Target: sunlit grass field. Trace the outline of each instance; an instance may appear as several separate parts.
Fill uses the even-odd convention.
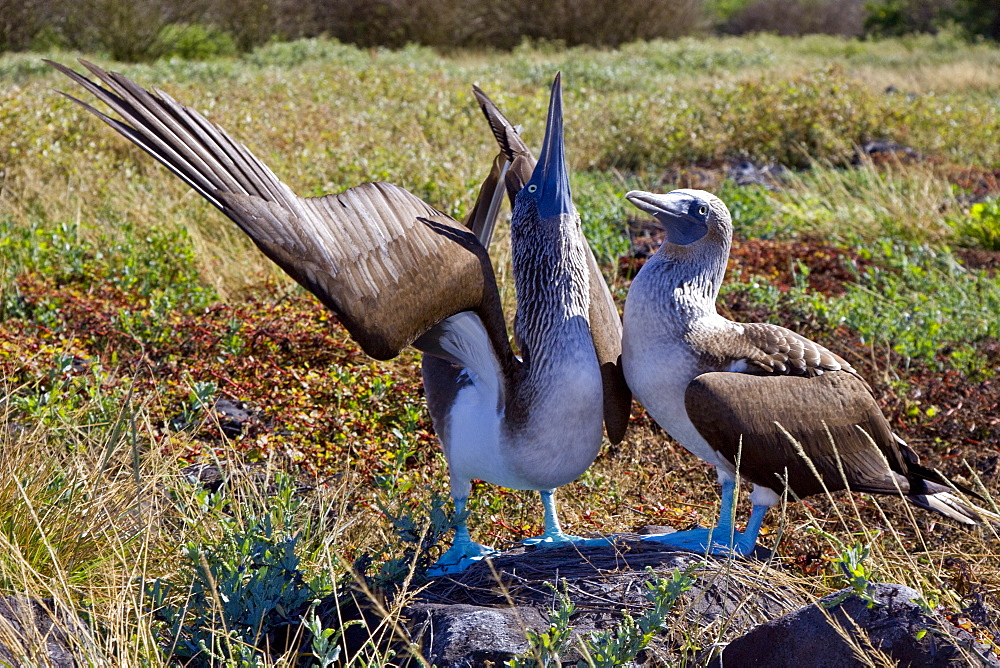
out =
[[[622,195],[631,188],[662,190],[691,185],[718,192],[733,210],[737,236],[721,309],[734,319],[771,321],[816,338],[863,371],[895,428],[926,461],[981,492],[990,506],[1000,490],[1000,48],[965,44],[946,35],[887,41],[761,37],[628,45],[614,52],[526,45],[510,53],[436,54],[428,49],[363,50],[323,40],[269,45],[239,60],[120,65],[85,56],[194,106],[242,141],[301,195],[320,195],[376,179],[401,185],[458,219],[471,207],[497,149],[470,91],[474,83],[489,93],[534,147],[542,140],[548,83],[563,71],[567,140],[575,200],[592,246],[620,304],[649,239]],[[176,648],[157,605],[180,600],[200,557],[230,561],[239,535],[261,536],[262,517],[294,545],[304,579],[288,585],[302,600],[353,580],[351,564],[370,555],[370,575],[405,550],[388,516],[424,518],[434,498],[447,495],[447,471],[422,400],[416,353],[382,364],[365,357],[328,313],[262,256],[236,227],[155,162],[56,91],[79,94],[35,53],[0,58],[0,594],[24,593],[85,614],[94,636],[79,651],[92,665],[159,665]],[[1000,546],[991,530],[964,530],[894,499],[840,493],[775,511],[761,534],[784,576],[818,597],[843,586],[836,562],[843,545],[871,545],[874,579],[911,585],[994,649],[1000,644]],[[637,406],[624,443],[606,447],[590,471],[558,493],[564,525],[573,533],[629,531],[650,523],[680,528],[713,522],[718,500],[714,472],[667,438]],[[498,547],[539,532],[542,517],[537,495],[481,484],[474,487],[470,521],[474,539]],[[181,473],[196,462],[250,473],[212,497]],[[742,160],[787,167],[774,188],[735,185],[726,169]],[[501,230],[492,249],[510,316],[514,301],[506,234]],[[859,158],[858,147],[874,139],[898,142],[917,154]],[[297,480],[274,502],[261,478],[281,472]],[[213,408],[221,398],[242,407],[241,429]],[[150,592],[156,579],[175,588],[161,601]],[[294,656],[273,652],[261,661],[293,666]],[[217,609],[205,617],[223,633],[225,615]],[[44,54],[67,64],[81,54]],[[380,662],[375,648],[357,660]],[[713,643],[694,629],[692,643]]]

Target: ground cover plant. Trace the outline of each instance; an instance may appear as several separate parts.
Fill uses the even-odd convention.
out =
[[[93,636],[82,650],[90,661],[134,665],[186,660],[204,639],[222,662],[258,654],[262,662],[293,664],[292,641],[270,632],[307,614],[309,600],[353,583],[352,566],[367,565],[368,587],[406,581],[439,530],[424,520],[447,488],[445,466],[423,405],[416,354],[378,365],[361,353],[327,311],[277,271],[234,227],[154,162],[53,91],[67,86],[33,56],[11,55],[0,59],[0,594],[25,593],[84,614]],[[796,40],[768,37],[628,44],[615,51],[522,47],[509,54],[438,55],[428,49],[365,50],[320,40],[268,45],[243,58],[109,66],[192,104],[239,138],[302,195],[335,192],[369,179],[395,181],[457,218],[470,207],[496,149],[470,93],[473,82],[489,92],[535,147],[542,137],[546,84],[559,68],[564,74],[567,141],[575,196],[588,236],[618,299],[658,238],[621,197],[628,190],[696,186],[719,192],[734,212],[737,236],[721,306],[735,320],[766,320],[793,328],[844,355],[872,384],[893,426],[929,462],[995,499],[1000,488],[1000,184],[1000,48],[960,43],[947,35],[868,42],[819,37]],[[842,586],[843,545],[867,548],[868,575],[915,587],[996,649],[1000,556],[995,534],[955,528],[895,500],[841,494],[793,505],[764,524],[763,543],[776,541],[781,569],[818,597]],[[635,410],[629,435],[560,495],[564,521],[576,533],[627,531],[645,524],[692,525],[715,517],[714,475]],[[541,512],[533,495],[482,485],[470,499],[473,537],[498,546],[540,532]],[[240,560],[271,568],[282,609],[260,607],[254,622],[233,621],[208,585],[185,609],[185,589],[208,572],[217,583]],[[253,473],[211,495],[181,470],[191,463]],[[746,162],[766,170],[750,185],[738,185]],[[501,268],[509,250],[501,229],[494,250]],[[686,629],[691,647],[714,642],[697,629]],[[278,515],[267,514],[269,493],[285,499]],[[512,280],[500,269],[504,298],[513,299]],[[315,627],[317,638],[335,639],[340,630]],[[369,646],[357,661],[385,660]],[[878,139],[889,151],[858,150]]]

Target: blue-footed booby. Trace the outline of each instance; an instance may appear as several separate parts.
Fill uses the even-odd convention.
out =
[[[939,512],[966,525],[1000,518],[961,499],[941,473],[921,466],[914,451],[892,432],[868,385],[844,358],[785,328],[769,324],[732,322],[717,313],[716,302],[727,264],[732,238],[731,214],[721,199],[704,191],[683,189],[664,194],[631,191],[625,196],[635,206],[654,217],[666,233],[665,241],[634,277],[624,308],[623,369],[630,389],[656,422],[687,450],[716,467],[723,494],[717,527],[646,537],[671,546],[702,552],[750,554],[767,510],[778,503],[786,488],[796,497],[843,490],[902,495],[915,505]],[[744,534],[733,530],[736,475],[753,483],[752,511]]]
[[[160,91],[149,92],[123,76],[81,61],[97,81],[57,63],[49,63],[110,107],[120,118],[112,118],[79,99],[68,96],[154,157],[237,224],[267,256],[332,310],[365,352],[376,359],[391,359],[410,343],[425,353],[424,373],[431,415],[444,447],[459,522],[453,544],[437,563],[441,570],[457,570],[491,550],[471,541],[465,520],[465,506],[473,478],[516,489],[540,490],[545,507],[545,542],[569,540],[560,529],[551,491],[577,478],[595,459],[602,441],[603,405],[602,377],[588,316],[590,305],[587,248],[571,198],[564,150],[560,78],[554,80],[542,153],[515,198],[510,229],[517,300],[516,332],[523,357],[516,357],[508,339],[493,269],[483,243],[490,239],[496,215],[496,185],[505,180],[496,161],[466,228],[400,187],[386,183],[365,183],[335,196],[299,198],[244,146],[200,114]]]

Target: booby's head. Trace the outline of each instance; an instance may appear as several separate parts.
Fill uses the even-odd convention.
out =
[[[534,208],[542,220],[574,213],[564,147],[561,84],[561,75],[557,74],[552,86],[545,135],[539,158],[531,176],[515,200],[515,206]]]
[[[654,217],[666,234],[666,242],[675,246],[687,247],[700,246],[706,241],[713,244],[722,244],[727,254],[732,236],[732,217],[726,205],[717,197],[705,191],[690,189],[680,189],[664,194],[657,194],[640,191],[630,191],[625,197],[636,207]]]

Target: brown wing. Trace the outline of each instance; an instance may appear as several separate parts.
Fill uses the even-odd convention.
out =
[[[604,417],[608,438],[613,443],[621,442],[627,428],[631,405],[631,394],[626,384],[621,366],[622,325],[619,313],[595,258],[581,231],[581,237],[588,250],[588,265],[590,289],[589,318],[592,338],[601,368],[604,396]],[[474,94],[486,117],[503,154],[511,164],[506,176],[507,191],[511,203],[530,178],[536,162],[535,158],[514,127],[489,97],[479,87],[474,87]]]
[[[827,371],[843,370],[853,372],[853,367],[844,359],[820,345],[786,328],[764,323],[741,323],[727,332],[709,331],[692,333],[689,337],[690,344],[701,353],[708,368],[729,369],[745,365],[744,372],[763,374],[820,375]]]
[[[511,165],[502,151],[493,161],[490,172],[481,187],[476,201],[465,221],[465,225],[475,236],[484,248],[489,248],[498,219],[505,189],[502,185]]]
[[[437,322],[462,310],[476,310],[485,321],[501,324],[493,342],[506,369],[515,364],[502,324],[497,290],[487,254],[469,231],[400,187],[382,183],[367,183],[337,195],[314,198],[299,198],[245,147],[198,113],[161,92],[150,93],[123,76],[81,61],[100,83],[59,64],[47,61],[113,109],[123,120],[112,119],[84,102],[70,97],[152,155],[235,222],[265,254],[337,314],[347,329],[369,355],[379,359],[391,358]]]
[[[787,473],[790,489],[799,497],[823,492],[816,475],[782,429],[796,440],[830,491],[851,488],[857,491],[895,493],[908,491],[907,469],[896,440],[864,381],[848,371],[829,371],[821,375],[805,376],[766,376],[740,373],[712,372],[695,377],[686,390],[685,403],[688,414],[696,428],[709,444],[731,462],[736,462],[740,450],[740,474],[753,482],[781,493],[784,486],[778,476]],[[843,465],[844,477],[838,469],[837,456]]]

